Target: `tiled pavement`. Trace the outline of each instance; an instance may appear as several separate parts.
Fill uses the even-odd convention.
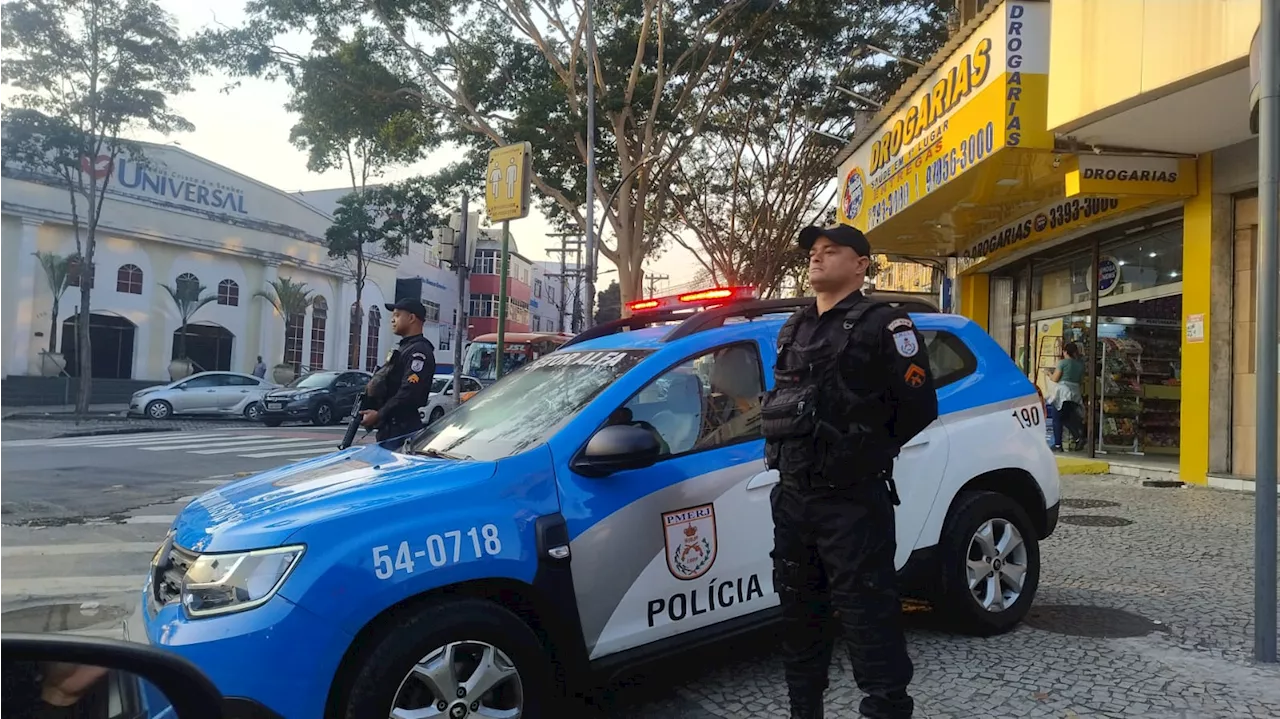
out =
[[[1133,480],[1104,475],[1064,477],[1064,495],[1069,501],[1056,535],[1042,545],[1043,567],[1039,597],[1027,624],[1006,635],[985,639],[960,637],[935,629],[926,615],[910,614],[908,639],[917,672],[912,687],[919,717],[942,719],[1052,717],[1253,718],[1280,717],[1280,667],[1252,665],[1252,495],[1196,488],[1146,489]],[[153,546],[177,506],[155,509],[115,527],[69,527],[45,530],[4,527],[5,610],[39,603],[43,589],[54,593],[45,602],[81,602],[92,598],[125,614]],[[768,636],[755,636],[648,667],[583,715],[621,719],[774,719],[786,717],[781,667]],[[854,717],[860,696],[847,671],[847,660],[839,653],[826,699],[828,717]],[[112,574],[95,578],[99,594],[87,596],[58,577],[78,574]],[[105,625],[79,627],[95,633],[110,631]],[[1079,507],[1081,499],[1115,504]],[[44,549],[65,544],[65,552]]]

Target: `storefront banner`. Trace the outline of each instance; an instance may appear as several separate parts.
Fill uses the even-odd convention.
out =
[[[1046,128],[1049,49],[1049,3],[1026,1],[1001,4],[895,112],[887,117],[842,165],[838,177],[841,186],[839,221],[869,231],[1006,147],[1052,149],[1053,138]]]
[[[1152,199],[1144,197],[1091,197],[1060,200],[1026,215],[998,229],[960,251],[960,257],[968,259],[992,258],[1054,239],[1103,219],[1116,216],[1151,203]]]
[[[1083,154],[1068,160],[1074,165],[1065,176],[1066,197],[1084,197],[1133,195],[1157,197],[1191,197],[1197,193],[1196,159],[1189,158],[1118,155],[1093,155]]]

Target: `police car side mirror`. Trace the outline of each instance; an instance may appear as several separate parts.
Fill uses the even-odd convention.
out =
[[[604,427],[597,431],[572,463],[572,469],[579,474],[590,477],[603,477],[618,471],[643,468],[653,465],[661,454],[661,446],[658,438],[652,430],[632,425],[613,425]]]
[[[41,716],[59,706],[71,705],[76,716],[107,716],[109,705],[120,705],[123,710],[118,716],[149,716],[170,719],[239,719],[253,715],[236,706],[237,700],[227,702],[208,678],[193,664],[178,655],[143,644],[69,635],[3,633],[0,637],[0,650],[5,678],[5,715]]]

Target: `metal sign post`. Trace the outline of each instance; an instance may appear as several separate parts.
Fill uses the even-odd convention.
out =
[[[530,187],[532,174],[531,161],[532,148],[529,141],[495,148],[490,151],[486,179],[486,206],[490,221],[499,221],[503,223],[497,335],[495,378],[500,379],[503,375],[505,360],[505,336],[508,294],[509,252],[510,237],[509,220],[525,218],[529,213]]]
[[[1280,349],[1280,336],[1277,331],[1278,293],[1280,282],[1280,263],[1277,255],[1280,238],[1280,74],[1280,0],[1262,0],[1260,32],[1259,143],[1259,229],[1256,270],[1257,302],[1256,349],[1257,384],[1255,510],[1255,659],[1260,662],[1276,662],[1277,654],[1277,376]]]

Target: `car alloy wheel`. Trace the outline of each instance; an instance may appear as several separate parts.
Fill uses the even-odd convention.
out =
[[[148,417],[159,420],[169,418],[172,414],[172,407],[165,401],[158,400],[150,402],[146,407],[146,413]]]
[[[415,719],[419,717],[443,717],[449,719],[462,719],[469,717],[516,719],[524,715],[524,694],[520,675],[511,659],[496,647],[482,641],[468,640],[448,644],[433,651],[416,664],[402,682],[392,703],[390,714],[391,719]]]
[[[264,413],[262,402],[253,402],[246,407],[245,412],[245,418],[250,421],[259,421]]]
[[[1003,518],[991,518],[982,523],[971,538],[966,569],[969,589],[975,601],[988,612],[1001,612],[1016,603],[1021,595],[1028,566],[1028,551],[1022,535],[1013,523]]]

